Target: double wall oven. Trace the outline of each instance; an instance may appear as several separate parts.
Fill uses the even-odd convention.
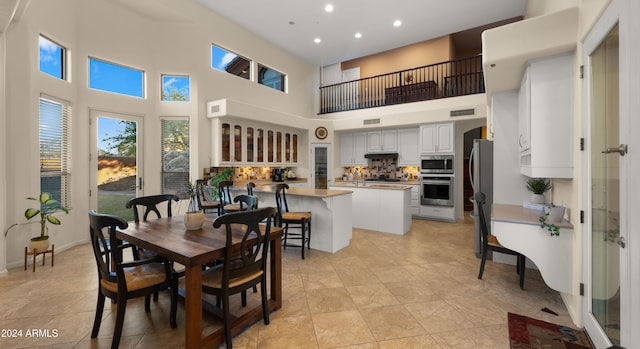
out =
[[[420,191],[420,197],[421,205],[426,206],[443,206],[454,207],[454,155],[422,155],[420,171],[421,176]]]

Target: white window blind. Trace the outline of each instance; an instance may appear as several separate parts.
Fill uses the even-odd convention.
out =
[[[49,96],[41,95],[39,117],[40,115],[39,130],[41,192],[48,192],[65,207],[70,208],[71,198],[70,188],[71,182],[71,122],[72,108],[69,102],[65,101]]]
[[[174,118],[170,119],[161,119],[162,137],[162,193],[167,194],[183,194],[188,187],[189,179],[189,164],[190,160],[189,153],[189,120],[186,118]]]

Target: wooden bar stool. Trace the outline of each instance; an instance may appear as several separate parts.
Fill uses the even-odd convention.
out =
[[[310,248],[311,224],[312,212],[289,212],[285,191],[289,189],[288,184],[278,184],[276,187],[276,203],[278,216],[277,219],[277,225],[280,227],[284,226],[283,247],[301,247],[301,256],[304,260],[304,246],[306,242],[308,251]],[[301,241],[300,245],[291,245],[287,243],[288,239],[300,240]],[[300,233],[293,233],[289,231],[289,228],[300,229]]]

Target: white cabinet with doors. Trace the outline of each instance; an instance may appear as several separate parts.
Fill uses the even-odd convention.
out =
[[[397,151],[397,132],[394,128],[393,130],[388,130],[372,131],[367,133],[367,152],[393,152]]]
[[[398,166],[419,166],[419,127],[414,128],[400,129],[397,130],[398,147]]]
[[[438,123],[434,124],[420,125],[420,153],[453,153],[455,141],[454,138],[454,123]]]
[[[340,160],[342,166],[367,166],[367,161],[364,156],[367,150],[367,133],[361,132],[355,133],[343,133],[340,137]]]
[[[520,170],[522,174],[531,177],[558,178],[573,178],[573,139],[572,135],[573,105],[573,55],[561,55],[528,62],[519,93],[519,124]]]

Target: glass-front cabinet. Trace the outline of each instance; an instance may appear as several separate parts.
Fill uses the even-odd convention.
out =
[[[299,132],[291,129],[279,129],[252,124],[248,124],[231,121],[220,121],[219,128],[219,137],[214,137],[214,153],[218,156],[214,156],[213,166],[224,165],[294,165],[298,163],[298,153]]]

